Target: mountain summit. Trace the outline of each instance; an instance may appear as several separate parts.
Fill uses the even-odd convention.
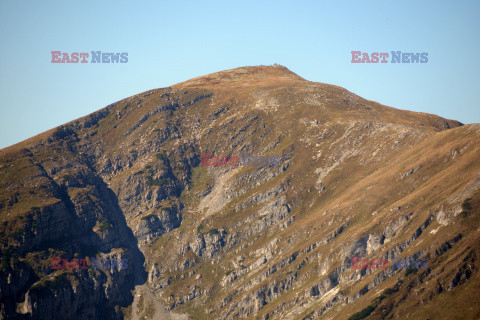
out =
[[[74,317],[93,319],[427,319],[478,319],[480,310],[476,301],[479,292],[480,124],[466,125],[434,115],[400,110],[369,101],[337,86],[307,81],[281,65],[236,68],[196,78],[165,88],[152,90],[121,100],[85,117],[73,121],[0,151],[0,238],[1,242],[0,319],[64,319]]]
[[[292,81],[294,80],[307,81],[283,66],[279,65],[273,65],[271,66],[259,66],[243,67],[222,71],[199,77],[177,84],[178,87],[216,87],[221,86],[244,85],[254,84],[256,82],[260,81],[264,82],[269,81]]]

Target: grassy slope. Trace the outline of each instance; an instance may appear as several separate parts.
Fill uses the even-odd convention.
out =
[[[186,293],[193,281],[203,289],[211,288],[208,299],[201,298],[181,307],[202,317],[203,311],[218,304],[219,297],[227,297],[233,288],[240,288],[282,259],[329,235],[342,224],[348,224],[347,229],[333,241],[302,256],[294,263],[281,270],[234,298],[233,302],[276,279],[281,282],[304,258],[310,261],[299,272],[298,286],[271,302],[260,311],[262,315],[283,304],[291,304],[297,294],[302,294],[322,278],[319,266],[325,259],[332,258],[331,271],[342,264],[342,247],[364,234],[381,232],[385,225],[412,211],[414,216],[392,241],[383,245],[370,256],[378,256],[406,241],[431,214],[439,210],[457,212],[461,203],[469,194],[464,188],[477,178],[480,166],[478,154],[479,130],[477,125],[457,127],[460,123],[431,115],[393,109],[361,98],[339,87],[308,82],[282,67],[253,67],[232,70],[190,80],[169,88],[154,90],[125,99],[113,105],[108,115],[93,126],[76,130],[78,140],[68,138],[89,152],[100,149],[104,152],[98,162],[117,157],[134,164],[118,172],[102,175],[112,188],[148,165],[158,169],[157,148],[152,146],[168,128],[176,131],[179,138],[166,140],[161,147],[175,163],[182,159],[181,145],[194,145],[199,152],[222,154],[273,154],[284,153],[290,166],[285,172],[231,200],[219,211],[207,216],[204,210],[194,210],[200,199],[194,194],[202,191],[220,175],[214,169],[196,168],[192,177],[192,188],[180,198],[192,207],[184,213],[181,227],[163,236],[147,252],[150,260],[172,264],[188,257],[178,257],[168,248],[175,237],[185,240],[197,237],[197,227],[202,224],[205,230],[225,228],[229,233],[242,232],[250,227],[243,221],[263,206],[251,207],[239,212],[234,210],[235,206],[251,196],[266,191],[280,183],[296,187],[285,191],[295,220],[286,230],[271,226],[261,234],[243,240],[250,247],[223,253],[213,272],[209,262],[201,260],[194,270],[204,276],[197,282],[194,275],[181,279],[182,273],[177,271],[165,274],[177,279],[167,289],[164,295]],[[41,207],[56,200],[39,185],[49,183],[38,171],[37,163],[46,163],[52,159],[65,162],[75,161],[74,156],[65,152],[66,145],[62,141],[31,147],[47,139],[57,128],[0,151],[2,192],[0,198],[5,204],[12,196],[20,199],[12,206],[4,206],[1,212],[3,226],[15,233],[17,222],[35,206]],[[428,254],[459,233],[465,235],[447,255],[453,259],[448,262],[440,260],[433,270],[443,270],[428,282],[447,282],[461,264],[462,257],[451,254],[469,246],[474,250],[477,206],[467,218],[452,215],[449,226],[445,226],[434,220],[422,235],[406,249],[404,256],[423,250]],[[417,315],[435,318],[437,305],[459,305],[446,297],[472,297],[478,289],[478,273],[467,284],[435,296],[418,308],[419,296],[405,292],[406,300],[386,298],[382,303],[392,303],[390,314],[406,315],[414,305]],[[264,265],[237,279],[230,288],[221,288],[217,282],[232,269],[231,261],[240,255],[245,255],[244,265],[251,265],[256,259],[255,251],[277,238],[281,253]],[[353,304],[338,306],[325,314],[329,317],[345,318],[367,306],[377,296],[374,289]],[[150,117],[133,132],[128,133],[144,116],[162,105],[185,102],[211,92],[214,98],[180,108],[173,112],[161,112]],[[346,295],[354,294],[373,279],[374,274],[339,289]],[[253,172],[256,168],[244,168],[235,173],[230,181]],[[321,307],[324,302],[312,300],[303,315]],[[66,167],[52,177],[61,182],[69,173]],[[326,189],[320,193],[317,188],[319,177],[318,169],[326,174],[321,180]],[[462,314],[454,308],[444,308],[442,315],[451,316]],[[473,317],[479,308],[467,302],[472,311],[465,311],[465,317]],[[416,168],[420,169],[402,179],[402,175]],[[426,284],[420,284],[421,291],[430,292]],[[264,151],[267,145],[276,145],[272,150]],[[236,188],[245,187],[249,183],[239,183]],[[33,180],[18,179],[37,175]],[[390,280],[379,287],[393,285]],[[403,276],[397,274],[392,281]],[[420,275],[410,275],[410,280]]]

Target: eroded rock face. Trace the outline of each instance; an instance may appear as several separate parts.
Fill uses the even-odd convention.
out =
[[[17,312],[34,319],[44,319],[46,316],[45,309],[54,312],[52,318],[70,317],[93,318],[105,317],[122,319],[123,315],[117,306],[128,306],[132,301],[132,297],[125,289],[134,284],[135,277],[133,264],[125,269],[113,268],[98,270],[89,270],[85,272],[75,272],[74,275],[62,274],[57,274],[49,280],[35,283],[25,294],[25,301],[21,307],[17,308]],[[132,257],[126,253],[112,253],[101,256],[106,259],[133,261]]]
[[[476,283],[478,266],[476,245],[478,222],[475,217],[479,207],[480,126],[465,125],[435,116],[396,110],[363,99],[339,87],[305,81],[282,66],[241,68],[194,79],[168,88],[153,90],[118,102],[84,118],[58,128],[30,142],[0,151],[0,233],[1,237],[0,308],[1,319],[63,319],[75,317],[88,319],[158,317],[176,319],[166,309],[210,319],[236,319],[240,318],[283,319],[348,318],[341,308],[372,303],[372,316],[379,318],[393,316],[408,318],[413,306],[430,306],[436,295],[455,288],[469,296],[467,283]],[[68,259],[92,257],[127,261],[128,268],[113,266],[97,269],[51,269],[51,258],[58,256]],[[201,154],[278,156],[278,164],[262,164],[201,166]],[[406,257],[428,259],[428,270],[408,270],[368,266],[358,269],[352,268],[352,258],[391,260]],[[429,313],[418,317],[435,318]]]
[[[128,306],[133,300],[131,291],[136,283],[141,283],[145,276],[141,270],[144,259],[136,244],[136,240],[128,227],[115,195],[102,179],[84,162],[76,160],[66,163],[65,159],[50,158],[42,163],[32,154],[26,155],[39,174],[28,179],[35,206],[27,207],[27,214],[19,220],[23,223],[15,239],[10,238],[10,249],[4,250],[2,256],[4,260],[3,270],[0,276],[3,319],[8,319],[23,316],[30,319],[58,319],[74,317],[89,318],[124,318],[120,308]],[[66,269],[56,270],[52,267],[52,257],[60,257],[70,262],[74,257],[86,258],[99,257],[123,259],[130,265],[122,270],[114,268],[96,270],[66,265]],[[38,192],[43,197],[49,199],[47,204],[35,199]],[[55,135],[50,143],[55,143],[66,137]],[[67,158],[74,155],[75,151],[61,153]]]
[[[151,214],[141,218],[140,222],[138,224],[134,233],[139,242],[151,243],[158,237],[162,235],[167,232],[179,227],[181,223],[181,215],[180,210],[176,207],[171,207],[160,211],[162,212],[158,214]]]

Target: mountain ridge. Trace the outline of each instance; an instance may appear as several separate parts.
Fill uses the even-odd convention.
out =
[[[303,79],[282,66],[231,69],[196,78],[165,88],[150,90],[122,100],[11,147],[0,150],[0,230],[2,270],[0,274],[1,316],[6,319],[17,317],[39,319],[48,311],[54,319],[67,316],[71,310],[88,318],[118,318],[161,317],[203,319],[333,319],[347,319],[359,311],[368,319],[400,317],[473,319],[480,315],[478,307],[467,300],[479,292],[478,243],[480,196],[480,124],[465,125],[433,115],[394,109],[362,98],[342,88]],[[51,270],[48,262],[57,255],[71,260],[76,256],[126,259],[131,267],[125,270]],[[279,155],[279,166],[201,166],[202,154],[221,156],[244,155]],[[391,260],[411,258],[428,260],[428,269],[394,270]],[[388,269],[352,268],[354,258],[389,260]],[[54,295],[69,297],[68,303],[56,304]],[[104,305],[107,311],[95,306]]]
[[[267,85],[271,84],[269,80],[286,80],[287,82],[291,80],[296,80],[308,82],[336,89],[380,107],[387,108],[408,114],[414,114],[429,117],[434,117],[445,120],[444,127],[455,127],[463,124],[459,121],[443,118],[433,114],[397,109],[380,104],[373,101],[364,99],[339,86],[309,81],[302,78],[282,65],[274,65],[270,66],[252,66],[229,69],[194,78],[189,80],[178,83],[166,88],[186,89],[190,87],[199,88],[223,88],[219,85],[220,80],[226,82],[227,86],[232,85],[232,82],[240,82],[255,79],[254,87],[260,84],[257,82],[262,79],[263,85]],[[34,143],[59,129],[63,126],[70,125],[76,122],[89,117],[94,117],[96,114],[108,109],[109,107],[129,99],[134,99],[143,95],[148,95],[162,89],[151,89],[118,101],[105,107],[84,116],[78,118],[29,138],[10,146],[0,149],[0,152],[17,148],[26,147],[28,143]],[[235,79],[237,75],[241,76]]]

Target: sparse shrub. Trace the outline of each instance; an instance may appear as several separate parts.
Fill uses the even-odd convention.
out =
[[[140,170],[136,172],[135,171],[134,175],[140,175],[144,173],[144,171]]]
[[[162,186],[166,184],[166,178],[154,179],[150,176],[148,176],[147,179],[147,185],[152,186]]]
[[[69,181],[73,179],[73,176],[72,176],[68,174],[67,174],[63,176],[64,181]]]
[[[396,291],[392,288],[388,288],[384,290],[382,294],[385,295],[389,295],[394,293]]]
[[[66,277],[62,274],[61,274],[57,276],[52,280],[45,280],[33,285],[30,290],[35,291],[42,291],[48,288],[49,289],[56,289],[61,287],[62,285],[63,279]]]
[[[41,282],[34,284],[30,289],[30,291],[34,292],[35,291],[42,291],[47,288],[46,285],[42,282]]]
[[[141,218],[141,220],[149,220],[149,218],[154,216],[154,214],[149,214]]]
[[[45,281],[45,285],[50,288],[55,289],[60,287],[62,283],[63,277],[64,276],[60,275],[51,280]]]
[[[371,314],[374,310],[376,308],[370,305],[359,312],[355,314],[348,318],[348,320],[360,320],[365,318]]]
[[[29,190],[29,194],[33,194],[32,195],[36,193],[34,190]]]
[[[472,209],[471,203],[469,202],[473,199],[471,198],[466,198],[462,204],[462,206],[461,204],[463,210],[467,211]]]
[[[2,272],[6,270],[9,266],[9,262],[10,258],[8,255],[2,255],[0,265],[0,271],[2,271]]]
[[[220,233],[219,232],[217,229],[213,228],[214,229],[211,229],[207,232],[211,235],[215,235]]]
[[[16,231],[12,232],[10,236],[15,239],[17,239],[24,235],[25,234],[25,230],[22,226],[22,228],[18,228]]]
[[[386,298],[387,297],[383,294],[382,294],[371,301],[374,303],[379,304],[382,300]]]
[[[417,268],[408,268],[407,270],[406,268],[405,276],[409,276],[408,275],[413,273],[414,275],[417,271]]]
[[[101,217],[96,220],[100,223],[99,229],[102,233],[103,232],[113,227],[111,223],[103,217]]]
[[[163,152],[162,153],[158,153],[156,154],[156,158],[159,160],[163,160],[167,158],[166,154]]]
[[[201,224],[197,226],[197,232],[200,236],[201,235],[203,234],[203,230],[204,226]]]

